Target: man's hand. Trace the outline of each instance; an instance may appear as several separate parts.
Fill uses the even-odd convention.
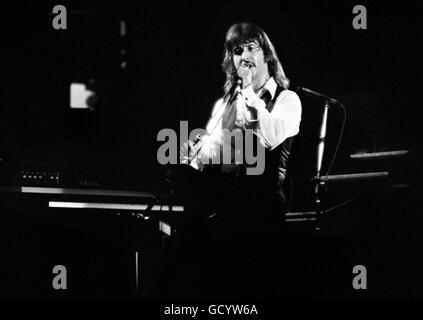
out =
[[[194,145],[193,141],[189,140],[180,146],[180,163],[183,164],[189,164],[189,160],[193,158],[196,151]]]
[[[200,143],[191,141],[192,140],[189,140],[183,144],[180,149],[180,164],[187,164],[197,170],[202,171],[202,170],[204,166],[201,160],[202,155],[201,154],[197,154],[198,148],[200,147]]]
[[[252,73],[250,64],[245,62],[242,62],[240,67],[238,68],[237,72],[238,76],[242,79],[242,88],[244,88],[251,84],[252,82]]]

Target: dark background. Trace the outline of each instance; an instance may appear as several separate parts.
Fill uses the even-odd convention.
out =
[[[418,58],[421,21],[418,8],[412,4],[380,5],[366,4],[368,17],[368,30],[355,30],[352,25],[354,1],[320,2],[302,1],[293,3],[278,1],[181,2],[167,3],[159,2],[134,4],[88,2],[66,4],[69,16],[67,30],[53,30],[52,25],[52,3],[18,5],[3,10],[2,26],[2,64],[1,155],[6,158],[14,152],[38,145],[64,142],[104,153],[109,156],[156,165],[157,133],[164,128],[172,128],[179,132],[179,120],[188,120],[191,129],[204,127],[214,102],[221,96],[224,75],[221,69],[224,35],[230,25],[238,21],[251,21],[263,27],[274,43],[294,90],[301,85],[339,99],[348,109],[348,118],[338,160],[360,149],[371,151],[405,149],[419,150],[422,114],[420,107],[419,85],[421,81]],[[303,104],[302,136],[296,146],[301,157],[294,162],[301,168],[314,168],[316,139],[323,102],[301,96]],[[69,109],[69,84],[73,81],[87,82],[94,78],[94,87],[100,99],[94,112]],[[329,115],[328,140],[324,165],[327,169],[339,135],[343,116],[341,108],[332,108]],[[127,22],[127,37],[119,38],[119,19]],[[344,161],[336,161],[333,169],[342,173],[349,170]],[[119,67],[124,60],[127,69]]]
[[[84,4],[68,3],[68,30],[53,30],[52,25],[52,3],[18,5],[2,10],[2,139],[1,149],[4,154],[18,148],[52,140],[78,142],[78,134],[85,134],[83,142],[115,154],[144,156],[155,153],[157,131],[166,127],[178,129],[179,120],[189,120],[192,128],[203,127],[215,100],[220,97],[224,76],[220,66],[222,60],[224,35],[230,24],[239,21],[251,21],[265,28],[274,43],[294,90],[298,84],[324,93],[343,102],[347,108],[349,117],[342,150],[346,152],[362,149],[418,145],[422,113],[420,109],[419,85],[421,78],[418,59],[421,21],[420,10],[413,4],[379,5],[367,4],[368,30],[354,30],[352,25],[354,1],[320,2],[303,1],[297,2],[269,1],[181,2],[170,3],[158,2],[133,4],[89,2]],[[95,79],[101,99],[96,112],[89,116],[69,109],[68,84],[70,80],[87,82],[91,78]],[[327,134],[336,138],[341,113],[334,108],[329,120],[335,128]],[[321,102],[302,98],[306,115],[312,109],[320,108]],[[127,22],[127,38],[119,39],[119,18]],[[119,66],[123,60],[127,61],[126,74]],[[126,57],[119,56],[119,52],[125,46],[127,53]]]
[[[385,257],[394,256],[408,246],[418,247],[420,242],[418,217],[421,173],[419,166],[423,115],[421,90],[420,53],[422,22],[421,8],[416,4],[403,2],[394,5],[344,1],[209,1],[141,2],[61,2],[68,10],[68,30],[53,30],[52,23],[54,2],[22,3],[1,8],[1,61],[0,158],[9,163],[25,157],[55,160],[69,150],[89,169],[106,170],[113,184],[125,187],[122,177],[137,176],[137,182],[126,184],[147,190],[161,168],[156,162],[157,134],[162,128],[172,128],[179,132],[179,120],[189,120],[190,129],[204,127],[214,103],[222,94],[224,75],[221,69],[225,31],[235,22],[249,21],[261,26],[267,33],[275,46],[293,89],[302,86],[324,93],[342,102],[348,113],[343,139],[331,173],[380,171],[392,166],[398,169],[401,182],[411,179],[413,188],[397,199],[383,195],[382,205],[377,201],[377,213],[358,231],[357,242],[384,244],[390,251]],[[323,101],[301,95],[303,110],[301,132],[296,141],[290,165],[292,175],[291,186],[293,210],[312,210],[312,188],[309,178],[313,175],[318,131]],[[94,111],[69,109],[69,82],[87,82],[94,78],[92,88],[98,93],[99,101]],[[368,164],[350,162],[349,155],[357,151],[377,151],[409,149],[413,156],[411,163],[394,160],[390,163]],[[323,168],[325,173],[335,149],[343,118],[342,108],[332,107],[329,114],[327,146]],[[352,9],[357,3],[367,7],[367,30],[354,30]],[[361,185],[345,184],[328,188],[334,201],[354,193]],[[364,212],[368,208],[367,198],[350,210]],[[127,36],[119,37],[119,20],[126,21]],[[386,238],[398,245],[399,237],[406,243],[397,251],[387,244]],[[407,286],[407,294],[416,293]],[[386,208],[392,209],[386,216]],[[120,67],[125,60],[126,68]]]
[[[414,4],[378,5],[365,3],[368,16],[368,30],[355,30],[352,25],[354,1],[321,2],[303,1],[298,2],[266,1],[193,2],[115,3],[106,4],[95,2],[66,2],[68,13],[68,30],[53,30],[51,12],[55,3],[48,2],[20,4],[2,9],[2,93],[0,153],[3,158],[29,148],[64,144],[86,148],[82,151],[100,153],[113,160],[141,164],[138,169],[156,167],[157,133],[164,128],[172,128],[179,132],[179,120],[188,120],[191,129],[204,127],[214,102],[221,96],[224,75],[221,69],[224,35],[230,25],[238,21],[251,21],[263,27],[274,43],[294,90],[301,85],[339,99],[348,109],[348,120],[337,160],[359,150],[392,150],[404,148],[418,151],[422,120],[418,53],[421,25],[420,11]],[[322,102],[302,96],[303,110],[302,133],[296,146],[300,158],[290,162],[305,176],[312,175]],[[100,99],[94,112],[69,109],[69,85],[71,81],[87,82],[94,78],[94,88]],[[342,109],[332,108],[329,116],[328,139],[323,171],[327,169],[334,151],[342,123]],[[351,171],[346,161],[335,161],[334,172]],[[119,20],[125,20],[127,27],[127,37],[119,38]],[[126,70],[120,67],[125,60]]]

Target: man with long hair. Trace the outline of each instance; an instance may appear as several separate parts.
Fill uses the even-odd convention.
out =
[[[214,287],[217,295],[221,290],[230,295],[231,289],[234,297],[240,293],[248,295],[248,290],[254,290],[260,286],[240,286],[249,275],[255,261],[263,267],[264,259],[269,259],[272,255],[265,254],[266,250],[274,248],[266,244],[281,242],[272,236],[283,234],[284,227],[285,198],[283,187],[292,140],[299,131],[301,116],[301,101],[295,92],[288,90],[289,83],[273,45],[265,32],[253,23],[239,23],[230,27],[226,34],[222,67],[226,75],[224,94],[215,104],[206,128],[208,133],[195,142],[191,141],[182,148],[182,160],[214,177],[211,190],[216,194],[217,204],[209,218],[211,227],[212,246],[205,251],[212,259],[206,263],[206,288]],[[255,152],[258,156],[263,149],[263,157],[257,157],[257,162],[263,161],[263,170],[248,174],[249,163],[245,160],[247,153]],[[216,278],[224,281],[226,288],[221,288]],[[261,269],[260,275],[273,274]],[[245,258],[258,257],[246,263]],[[266,283],[257,278],[256,284]],[[230,139],[226,139],[229,133]]]
[[[221,172],[219,187],[225,203],[222,209],[232,218],[240,214],[244,217],[248,214],[261,216],[271,213],[281,216],[286,203],[283,188],[292,139],[298,133],[301,119],[301,103],[298,96],[295,92],[288,90],[289,83],[273,45],[265,32],[253,23],[239,23],[231,26],[226,34],[222,67],[226,75],[223,97],[216,102],[206,128],[207,132],[196,145],[201,149],[192,148],[191,159],[195,167],[201,169],[213,167]],[[264,150],[263,157],[257,157],[257,162],[262,161],[263,170],[248,174],[247,168],[250,163],[242,156],[253,151],[259,156],[260,150]],[[237,139],[242,141],[237,146]],[[230,140],[226,139],[229,132]],[[225,157],[231,161],[225,162]],[[240,207],[240,198],[243,205]]]

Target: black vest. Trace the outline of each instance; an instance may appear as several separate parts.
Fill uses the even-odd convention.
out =
[[[283,184],[285,180],[287,169],[287,165],[293,140],[293,137],[289,137],[274,149],[273,150],[265,149],[265,165],[264,172],[260,175],[246,175],[246,171],[243,170],[243,174],[240,178],[240,183],[245,184],[246,188],[253,189],[257,192],[261,198],[269,198],[270,196],[271,201],[281,202],[285,203],[285,197],[283,191]],[[276,99],[284,89],[278,85],[273,99],[269,101],[270,97],[270,93],[267,92],[262,98],[266,104],[266,109],[270,112],[273,110]],[[255,144],[259,143],[256,135],[254,134]]]
[[[218,206],[221,206],[221,212],[227,212],[229,217],[235,218],[258,214],[262,216],[266,213],[279,213],[285,209],[286,202],[283,190],[283,185],[286,175],[288,159],[289,158],[293,137],[291,137],[272,150],[265,149],[265,165],[264,172],[259,175],[247,175],[247,166],[245,160],[242,165],[234,165],[238,169],[230,172],[222,172],[222,165],[211,165],[204,167],[207,174],[210,188],[209,193],[216,193]],[[278,85],[273,100],[268,92],[261,97],[266,104],[266,109],[270,112],[272,111],[277,98],[284,89]],[[257,136],[253,133],[254,154],[257,155],[257,146],[259,142]],[[248,165],[253,168],[258,164]]]

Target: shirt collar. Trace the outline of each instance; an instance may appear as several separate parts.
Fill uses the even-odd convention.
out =
[[[271,97],[271,100],[273,100],[277,87],[277,83],[275,81],[273,77],[271,77],[266,83],[264,86],[262,91],[260,95],[262,95],[265,91],[266,90],[270,93]]]

